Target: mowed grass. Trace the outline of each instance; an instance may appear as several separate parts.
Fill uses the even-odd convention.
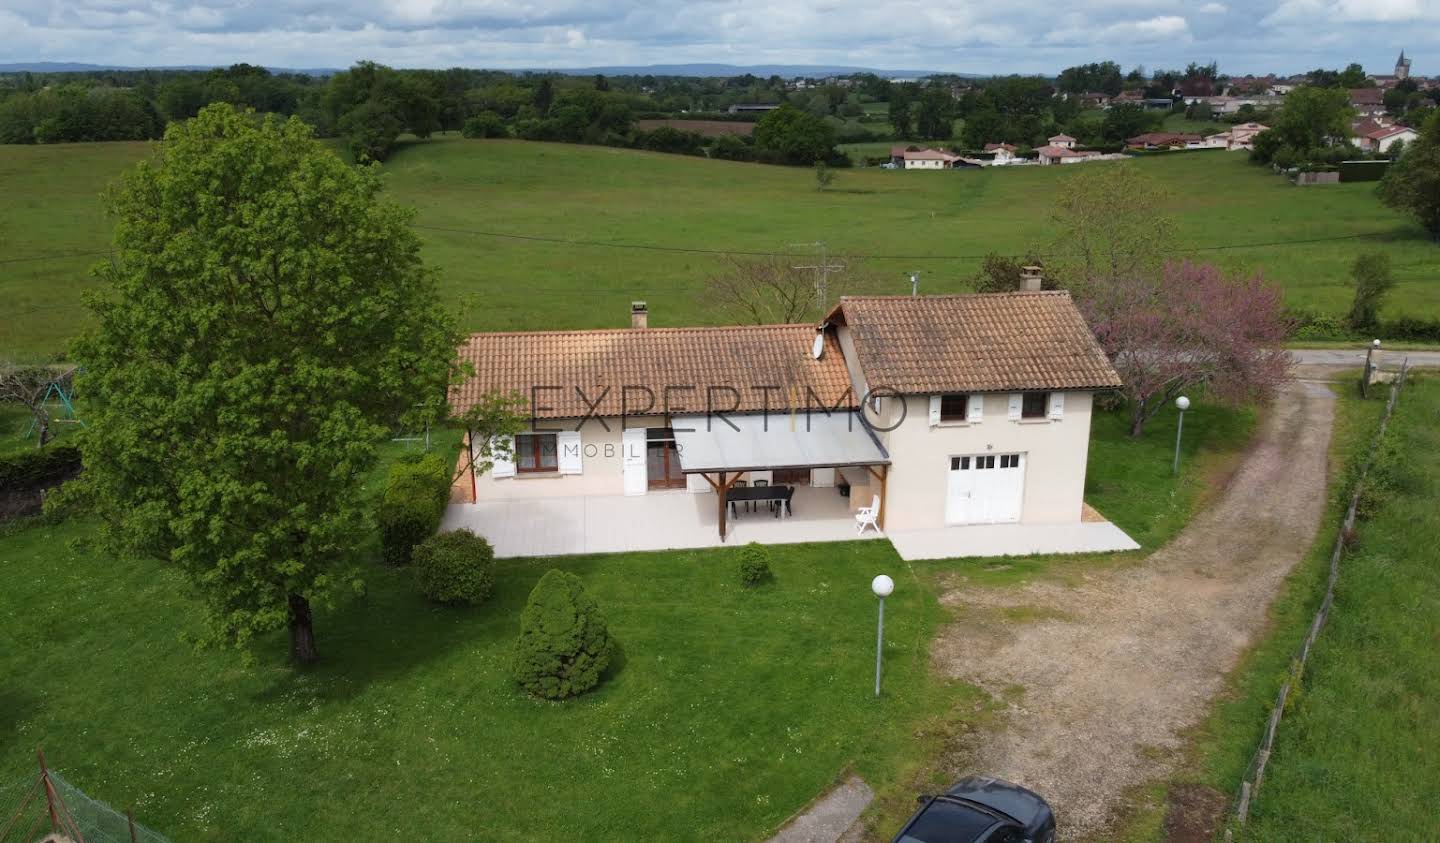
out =
[[[36,745],[79,787],[112,805],[135,807],[138,819],[177,840],[281,839],[348,840],[395,839],[421,829],[435,839],[761,839],[851,769],[881,792],[880,826],[898,824],[953,735],[985,724],[990,705],[984,693],[930,673],[929,643],[947,616],[935,594],[950,571],[994,586],[1136,561],[1140,554],[906,563],[883,541],[773,547],[775,580],[752,591],[739,586],[736,549],[502,561],[494,598],[476,610],[435,607],[414,594],[409,572],[378,566],[373,537],[364,546],[366,593],[316,612],[322,663],[310,671],[287,666],[282,635],[261,641],[253,668],[230,653],[194,650],[180,638],[200,632],[201,612],[180,574],[156,563],[112,558],[97,547],[93,523],[73,520],[0,532],[0,770],[0,784],[31,772]],[[1203,498],[1218,466],[1230,463],[1246,441],[1250,415],[1197,404],[1187,419],[1186,472],[1169,475],[1170,419],[1161,417],[1139,441],[1126,438],[1123,418],[1100,413],[1090,454],[1091,501],[1150,549],[1171,538]],[[539,576],[553,566],[577,573],[604,609],[622,649],[618,665],[598,691],[562,705],[530,700],[509,679],[507,662],[525,597]],[[887,607],[884,695],[872,697],[875,605],[868,581],[882,571],[898,581]]]
[[[469,330],[607,327],[625,325],[630,299],[648,300],[654,325],[712,324],[727,321],[700,297],[704,279],[724,269],[729,258],[714,251],[791,251],[811,262],[815,249],[792,244],[826,241],[831,252],[867,256],[881,278],[894,277],[894,293],[909,293],[908,271],[920,270],[922,292],[962,292],[985,252],[1017,253],[1052,244],[1056,230],[1049,218],[1058,183],[1074,171],[1064,168],[1024,168],[941,172],[841,171],[830,190],[817,192],[810,169],[766,166],[607,148],[508,141],[470,141],[452,135],[405,145],[385,166],[394,199],[415,207],[427,261],[439,271],[439,285]],[[1236,153],[1145,157],[1130,163],[1165,184],[1172,193],[1169,210],[1177,218],[1176,254],[1218,261],[1230,269],[1261,272],[1285,287],[1288,304],[1339,314],[1349,305],[1348,266],[1359,251],[1374,249],[1390,254],[1399,283],[1389,300],[1385,316],[1440,317],[1440,252],[1409,219],[1380,206],[1371,183],[1297,189]],[[0,356],[38,357],[57,353],[87,320],[78,295],[94,284],[87,269],[99,256],[52,257],[106,249],[110,228],[98,196],[124,169],[148,154],[145,143],[0,146],[0,251]],[[637,248],[644,245],[696,251],[682,252]]]
[[[1432,420],[1440,403],[1440,383],[1430,376],[1407,385],[1387,436],[1404,453],[1400,475],[1385,496],[1383,513],[1360,525],[1358,543],[1344,561],[1335,604],[1301,684],[1295,688],[1244,839],[1269,841],[1384,840],[1398,833],[1420,839],[1431,829],[1440,773],[1433,758],[1437,748],[1432,722],[1437,713],[1435,641],[1440,640],[1440,591],[1434,547],[1437,458]],[[1228,691],[1196,733],[1190,763],[1168,786],[1212,788],[1219,800],[1233,802],[1265,727],[1273,702],[1324,594],[1330,553],[1352,487],[1337,479],[1317,540],[1270,611],[1271,629],[1228,679]],[[1336,423],[1331,446],[1332,475],[1350,478],[1369,448],[1383,408],[1384,390],[1363,402],[1354,389],[1357,371],[1337,381]],[[1159,814],[1138,818],[1128,839],[1158,839]]]
[[[1388,840],[1396,835],[1433,840],[1440,789],[1440,646],[1440,552],[1434,540],[1440,527],[1440,435],[1434,423],[1440,411],[1440,381],[1427,374],[1415,379],[1403,392],[1386,437],[1396,456],[1386,462],[1378,477],[1381,505],[1375,517],[1361,525],[1356,551],[1343,562],[1335,604],[1280,733],[1244,838],[1257,841]]]
[[[317,615],[321,665],[303,672],[284,664],[282,638],[264,640],[256,668],[244,669],[234,654],[194,651],[176,636],[198,631],[198,612],[178,574],[157,565],[114,560],[92,547],[88,525],[29,529],[0,543],[0,638],[0,782],[33,773],[37,745],[73,783],[177,840],[396,840],[419,833],[431,839],[742,840],[760,837],[823,790],[845,767],[882,782],[904,761],[909,729],[921,714],[971,697],[963,686],[947,689],[928,675],[928,642],[940,614],[932,596],[883,541],[776,548],[774,582],[752,591],[739,586],[736,550],[502,562],[493,600],[476,609],[437,608],[414,594],[408,570],[370,570],[367,595]],[[621,648],[619,663],[599,690],[567,703],[547,703],[525,696],[508,676],[507,663],[524,600],[540,575],[553,566],[577,573],[605,611]],[[898,579],[887,610],[886,694],[873,698],[875,600],[868,582],[883,571]]]

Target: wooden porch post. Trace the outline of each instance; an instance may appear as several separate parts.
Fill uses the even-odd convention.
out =
[[[878,471],[874,466],[866,466],[867,473],[879,481],[880,488],[879,492],[880,508],[877,519],[877,526],[883,531],[885,527],[885,521],[888,508],[886,492],[889,466],[881,464]]]
[[[718,472],[718,484],[716,488],[718,507],[718,523],[719,535],[723,542],[727,540],[727,510],[726,493],[729,487],[727,481],[726,472]]]
[[[885,527],[886,516],[888,511],[887,494],[888,465],[882,465],[880,469],[880,509],[877,520],[877,526],[883,531]]]

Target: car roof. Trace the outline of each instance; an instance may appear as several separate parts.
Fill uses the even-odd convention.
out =
[[[897,839],[903,843],[947,843],[951,841],[974,840],[980,839],[997,825],[1002,824],[1002,819],[982,806],[952,797],[942,796],[933,799],[913,817]]]

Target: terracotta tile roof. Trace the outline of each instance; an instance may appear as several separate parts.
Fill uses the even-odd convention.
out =
[[[813,324],[789,325],[487,333],[472,334],[459,348],[459,357],[473,366],[475,374],[451,390],[451,405],[461,412],[487,392],[516,392],[542,406],[535,415],[540,418],[577,418],[590,412],[587,404],[597,402],[595,414],[618,416],[624,408],[631,415],[641,414],[649,400],[640,386],[652,390],[657,413],[665,406],[665,388],[671,387],[670,408],[705,413],[707,388],[712,387],[712,407],[728,411],[736,397],[720,387],[732,387],[740,392],[738,411],[758,411],[786,406],[786,387],[796,385],[796,401],[805,406],[807,385],[829,407],[843,400],[847,407],[855,404],[843,355],[832,334],[819,361],[810,356],[816,329]],[[534,393],[533,387],[560,387]],[[767,393],[757,387],[780,387]]]
[[[985,152],[992,152],[1002,150],[1004,150],[1012,152],[1016,150],[1015,146],[1008,143],[1002,143],[988,143],[984,145],[983,150]]]
[[[1384,91],[1379,88],[1360,88],[1358,89],[1349,89],[1349,94],[1350,102],[1355,105],[1369,105],[1376,106],[1383,105],[1383,101]]]
[[[885,387],[907,393],[1107,388],[1122,384],[1067,291],[904,297],[843,297],[828,319],[850,327],[862,371],[871,389]]]

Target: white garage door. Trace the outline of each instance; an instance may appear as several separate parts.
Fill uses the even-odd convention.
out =
[[[986,454],[951,457],[947,481],[946,524],[1002,523],[1019,521],[1023,496],[1024,454]]]

